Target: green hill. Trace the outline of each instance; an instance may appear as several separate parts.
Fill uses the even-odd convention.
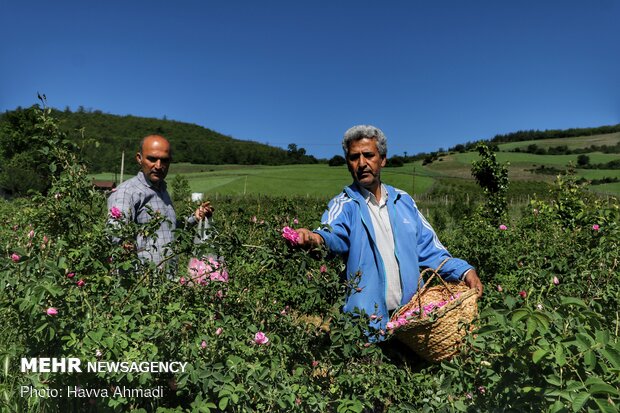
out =
[[[275,165],[302,163],[317,163],[316,158],[305,154],[305,150],[294,145],[287,150],[252,141],[235,139],[198,125],[170,120],[107,114],[100,111],[87,111],[80,109],[76,112],[72,112],[68,109],[61,111],[52,109],[52,116],[60,121],[60,128],[83,148],[83,158],[93,172],[115,171],[119,168],[122,150],[126,155],[133,156],[142,137],[151,134],[160,134],[166,136],[171,142],[174,148],[174,158],[176,162],[184,162],[200,164],[252,164]],[[2,125],[24,123],[28,121],[32,108],[25,109],[19,108],[0,115],[0,130]]]

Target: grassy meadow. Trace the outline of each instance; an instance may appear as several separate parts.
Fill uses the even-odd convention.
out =
[[[176,174],[182,174],[188,179],[192,192],[201,192],[212,198],[222,195],[268,195],[330,197],[336,194],[352,181],[346,166],[332,167],[325,164],[272,166],[256,165],[200,165],[185,163],[171,165],[168,181],[173,180]],[[549,139],[501,144],[497,157],[498,162],[508,164],[509,178],[519,195],[530,192],[539,191],[541,183],[550,183],[555,180],[555,174],[539,174],[532,171],[540,166],[565,170],[569,164],[576,165],[578,155],[539,155],[524,153],[506,152],[517,147],[526,147],[530,144],[546,147],[565,145],[572,149],[588,147],[592,145],[615,145],[620,138],[620,133],[560,139]],[[480,158],[476,152],[446,154],[430,164],[422,165],[421,161],[406,164],[402,167],[383,168],[382,175],[383,181],[415,195],[427,194],[440,186],[446,187],[446,182],[451,187],[450,191],[470,192],[476,185],[471,175],[471,163]],[[585,179],[620,178],[620,170],[576,169],[576,177]],[[620,158],[620,154],[609,154],[598,152],[587,153],[591,164],[605,163]],[[620,182],[590,186],[593,191],[620,196]],[[95,179],[115,180],[119,178],[112,173],[93,175]],[[126,168],[125,179],[131,178],[137,169]]]

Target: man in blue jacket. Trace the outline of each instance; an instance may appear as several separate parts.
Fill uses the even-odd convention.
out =
[[[380,182],[380,173],[387,161],[387,140],[381,129],[368,125],[359,125],[351,128],[345,133],[342,144],[348,167],[354,181],[350,186],[344,188],[343,192],[331,200],[322,218],[322,225],[318,230],[298,229],[298,244],[303,247],[312,247],[324,244],[332,252],[342,256],[345,261],[348,281],[354,285],[346,299],[344,311],[354,313],[356,308],[364,310],[371,320],[370,325],[379,332],[384,331],[392,311],[407,303],[417,290],[420,267],[436,268],[447,258],[452,257],[438,239],[433,229],[420,212],[411,196],[405,192]],[[451,258],[442,267],[439,274],[448,281],[464,280],[469,287],[477,289],[479,296],[482,295],[483,286],[474,268],[462,259]]]

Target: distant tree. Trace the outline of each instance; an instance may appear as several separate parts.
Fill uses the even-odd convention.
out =
[[[386,166],[391,167],[402,167],[404,164],[404,158],[396,155],[388,159],[386,163]]]
[[[328,165],[331,166],[341,166],[345,164],[346,164],[346,160],[343,156],[337,155],[335,155],[328,161]]]
[[[590,163],[590,159],[588,155],[582,154],[577,157],[577,165],[582,167],[587,165]]]

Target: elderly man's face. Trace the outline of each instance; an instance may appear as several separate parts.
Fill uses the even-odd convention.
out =
[[[136,158],[141,167],[141,169],[145,176],[152,184],[159,185],[161,184],[167,175],[171,160],[170,145],[166,139],[160,136],[151,136],[145,139],[142,149],[142,153],[137,153]]]
[[[380,172],[386,163],[386,157],[380,155],[377,147],[377,143],[376,139],[369,139],[365,138],[363,139],[354,141],[349,144],[347,155],[347,162],[348,168],[354,180],[366,189],[372,192],[377,188],[380,183]]]

